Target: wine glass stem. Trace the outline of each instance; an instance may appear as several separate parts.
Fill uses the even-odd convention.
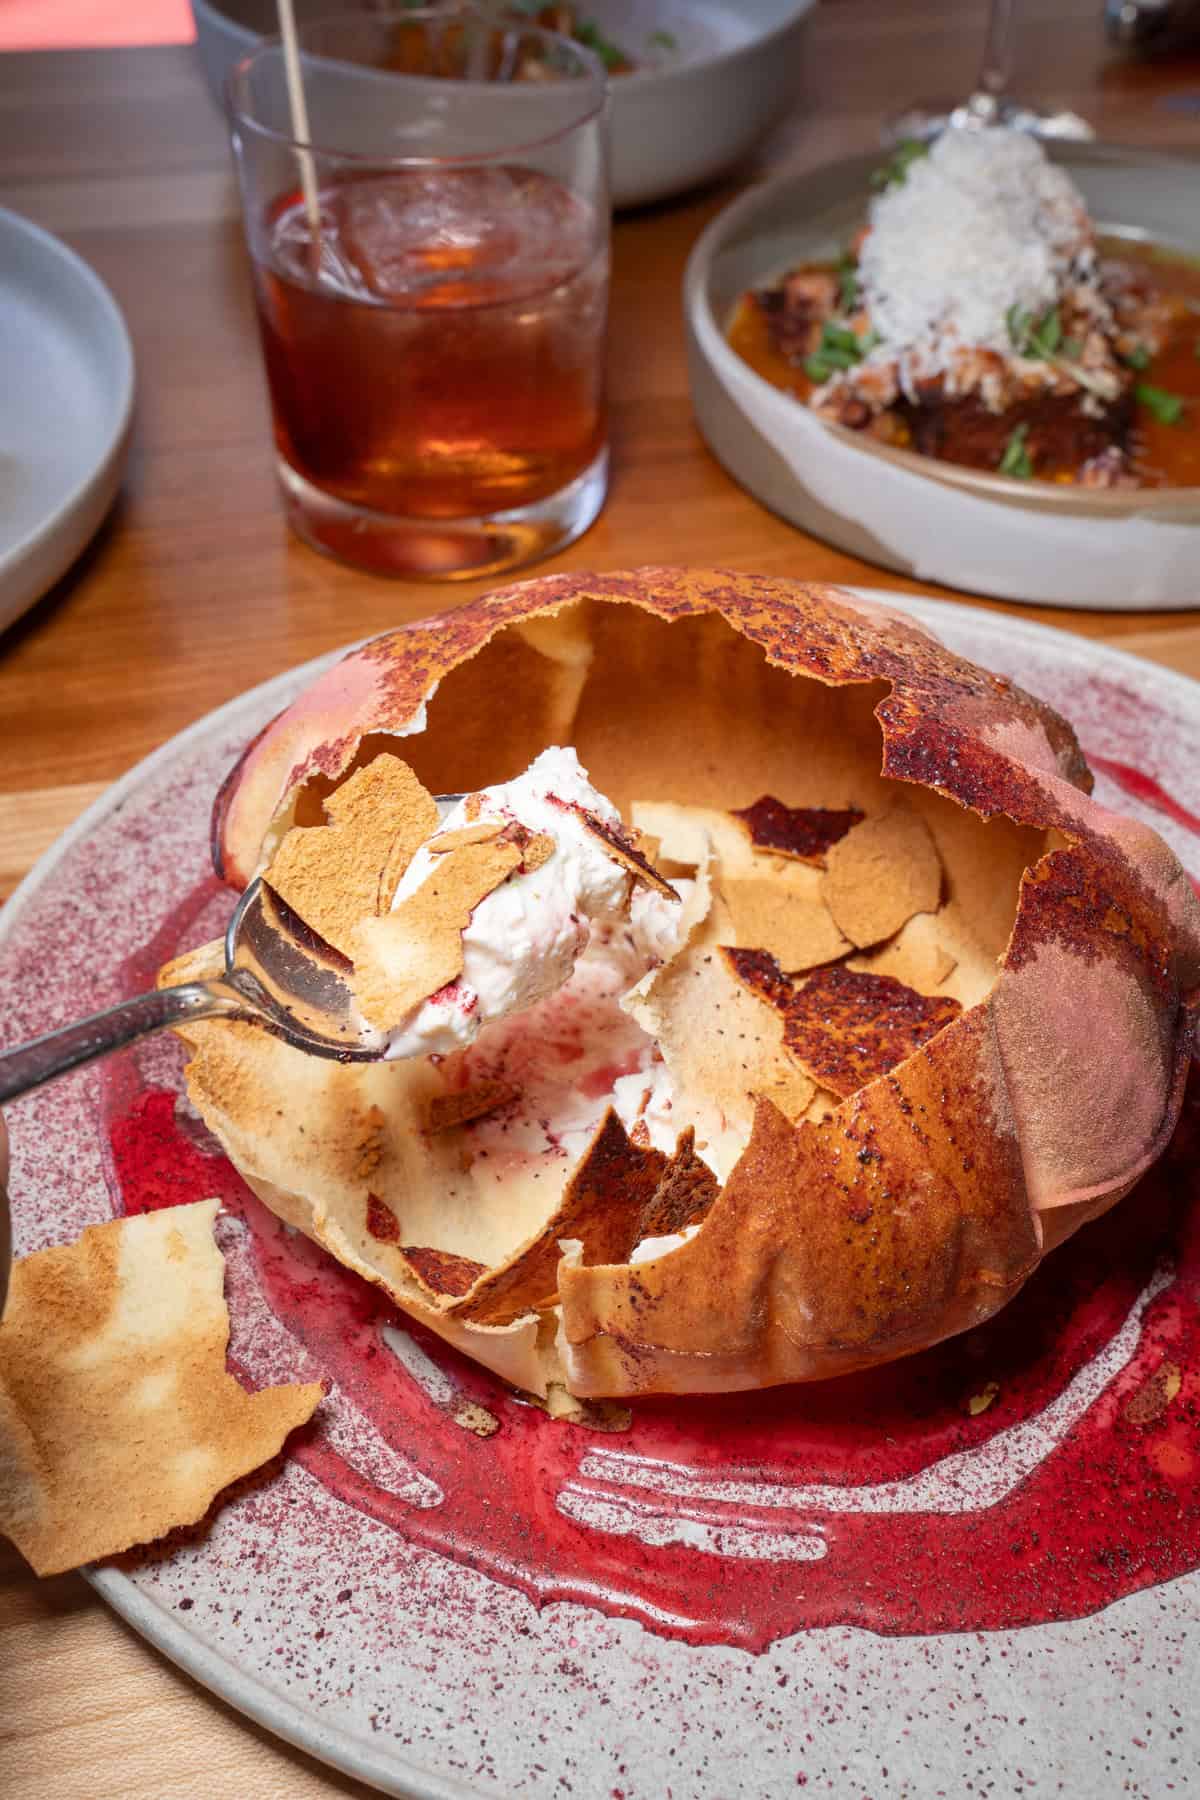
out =
[[[991,0],[983,57],[977,84],[977,95],[998,103],[1006,94],[1011,74],[1012,48],[1012,31],[1014,0]]]

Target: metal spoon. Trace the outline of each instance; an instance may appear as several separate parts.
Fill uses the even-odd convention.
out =
[[[387,1039],[361,1021],[342,971],[287,929],[286,914],[273,904],[259,877],[243,893],[225,934],[225,971],[217,980],[176,985],[142,995],[0,1054],[0,1105],[157,1030],[208,1018],[229,1018],[258,1024],[307,1053],[346,1062],[373,1061],[381,1058]],[[6,1160],[0,1143],[0,1318],[4,1313],[11,1263],[11,1220],[6,1183]],[[442,817],[464,797],[454,794],[435,797]]]
[[[259,1024],[290,1044],[313,1055],[349,1062],[378,1061],[387,1045],[384,1035],[368,1027],[359,1015],[344,971],[288,930],[286,915],[273,905],[259,877],[244,891],[225,935],[225,968],[220,978],[169,987],[140,996],[0,1054],[0,1105],[157,1030],[205,1019],[226,1018]],[[455,794],[435,797],[442,817],[464,796]]]

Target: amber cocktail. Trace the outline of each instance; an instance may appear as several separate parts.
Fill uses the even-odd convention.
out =
[[[588,526],[603,503],[607,474],[603,368],[609,261],[602,80],[583,51],[551,34],[407,13],[394,19],[357,17],[308,30],[303,65],[312,150],[250,118],[286,105],[280,51],[268,45],[235,71],[231,100],[282,490],[293,527],[314,545],[374,570],[427,577],[469,575],[504,568],[556,549]],[[382,147],[449,141],[458,154],[382,156]],[[316,149],[335,137],[366,145],[363,151]],[[424,53],[426,73],[408,72]]]

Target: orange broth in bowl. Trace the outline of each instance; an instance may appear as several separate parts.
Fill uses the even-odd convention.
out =
[[[1099,246],[1106,276],[1148,279],[1155,298],[1164,302],[1170,319],[1163,344],[1137,372],[1130,439],[1129,484],[1149,488],[1200,487],[1200,260],[1167,247],[1121,237],[1101,238]],[[753,290],[739,298],[725,332],[732,348],[762,378],[806,405],[819,384],[806,375],[802,359],[786,355],[774,340],[766,311]],[[911,429],[896,409],[885,409],[863,428],[872,437],[896,448],[913,449]],[[1182,402],[1177,417],[1169,421],[1158,408],[1138,397],[1137,387],[1148,387]],[[1059,463],[1037,468],[1035,478],[1071,485],[1079,479],[1079,468]],[[787,272],[838,276],[839,264],[827,262],[805,264]]]

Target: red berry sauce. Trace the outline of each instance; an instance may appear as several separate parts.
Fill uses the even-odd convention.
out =
[[[369,1423],[383,1460],[414,1469],[419,1499],[371,1477],[371,1459],[344,1454],[321,1424],[293,1444],[294,1455],[337,1496],[412,1540],[518,1587],[539,1604],[571,1598],[693,1642],[720,1642],[756,1651],[799,1628],[847,1622],[890,1634],[983,1630],[1080,1616],[1200,1565],[1200,1081],[1193,1080],[1173,1149],[1122,1204],[1053,1253],[1018,1297],[990,1324],[918,1356],[856,1377],[759,1393],[635,1402],[627,1429],[612,1431],[556,1422],[398,1313],[389,1300],[269,1214],[169,1088],[143,1084],[134,1061],[115,1059],[104,1075],[115,1208],[132,1213],[216,1195],[247,1230],[247,1253],[228,1262],[234,1365],[251,1384],[320,1372]],[[127,972],[138,983],[186,936],[199,902],[193,895]],[[265,1304],[277,1325],[269,1365],[239,1345],[238,1316]],[[405,1334],[406,1367],[382,1336],[388,1326]],[[472,1403],[474,1421],[499,1425],[488,1437],[463,1426]]]

